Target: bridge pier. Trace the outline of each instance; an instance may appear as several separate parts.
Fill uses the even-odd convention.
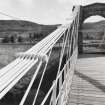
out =
[[[81,32],[83,21],[83,17],[84,19],[83,14],[83,8],[84,7],[80,6],[80,12],[79,17],[79,21],[78,34],[78,53],[81,54],[83,53],[83,33]]]
[[[91,16],[93,16],[97,15],[101,16],[105,18],[105,3],[93,3],[95,4],[91,4],[86,6],[80,6],[80,10],[79,19],[79,28],[78,41],[78,48],[79,54],[83,53],[83,36],[81,31],[80,30],[82,29],[82,25],[85,20],[86,19]]]
[[[83,52],[83,35],[80,31],[79,33],[78,40],[78,50],[79,54],[82,54]]]

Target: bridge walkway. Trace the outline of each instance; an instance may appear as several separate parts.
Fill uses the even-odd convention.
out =
[[[105,55],[98,57],[100,56],[96,57],[92,57],[86,58],[83,57],[84,55],[81,57],[83,58],[79,58],[77,62],[76,68],[75,69],[75,73],[74,75],[72,84],[67,105],[105,105]]]

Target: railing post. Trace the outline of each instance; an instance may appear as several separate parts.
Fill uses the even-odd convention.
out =
[[[69,60],[68,58],[67,67],[67,74],[69,70]]]
[[[66,92],[67,94],[66,89],[66,84],[67,86],[66,81],[67,77],[66,79],[67,75],[66,77],[66,72],[67,66],[65,64],[64,71],[64,93],[65,91],[64,95],[65,93],[64,100],[66,97]]]
[[[52,105],[56,105],[56,89],[57,85],[56,83],[53,89],[52,98]],[[54,82],[53,81],[53,83],[54,83]]]
[[[66,71],[67,67],[64,65],[65,66],[64,69],[64,82],[66,79]]]
[[[59,79],[59,89],[60,95],[58,101],[58,105],[62,105],[62,74]]]

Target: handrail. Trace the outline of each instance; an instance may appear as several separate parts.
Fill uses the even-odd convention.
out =
[[[69,56],[68,54],[69,59],[67,60],[65,65],[64,66],[62,70],[61,71],[59,67],[60,72],[59,70],[58,73],[58,74],[50,89],[49,90],[41,104],[41,105],[45,105],[47,101],[48,100],[50,95],[51,95],[50,104],[48,105],[66,105],[68,94],[68,92],[67,91],[71,89],[69,89],[72,82],[73,75],[74,71],[74,68],[75,66],[78,53],[77,38],[78,40],[78,32],[74,29],[78,29],[79,17],[79,13],[77,14],[77,18],[78,19],[74,20],[75,24],[73,24],[73,28],[71,34],[70,40],[70,44],[69,48],[71,49],[68,50]],[[62,81],[62,76],[65,79],[63,80]],[[68,36],[68,34],[66,38],[67,40]],[[73,47],[72,51],[71,48],[71,47]],[[56,84],[59,83],[59,85]],[[69,29],[71,28],[70,26]],[[65,46],[64,49],[65,51]],[[71,56],[69,55],[72,54]],[[61,61],[60,64],[61,66]],[[57,93],[58,90],[58,95]],[[75,26],[76,24],[76,28]],[[76,37],[75,35],[76,33]],[[61,57],[63,57],[62,55]],[[69,80],[69,84],[68,82]],[[66,89],[65,87],[66,85]]]
[[[62,77],[63,72],[64,72],[66,67],[66,68],[68,63],[72,60],[74,60],[74,57],[77,57],[77,47],[76,50],[74,51],[74,53],[71,57],[67,62],[63,68],[62,71],[60,71],[59,75],[57,77],[53,84],[49,90],[42,103],[41,103],[41,105],[44,105],[48,97],[48,98],[52,91],[52,92],[58,81],[59,81],[59,79],[61,79]],[[62,88],[64,84],[64,82],[63,82],[62,87],[59,88],[62,90],[63,88]],[[55,100],[56,101],[59,99]],[[59,94],[61,94],[60,92]],[[74,64],[75,65],[75,63]],[[61,91],[62,92],[62,91]],[[59,97],[59,96],[58,96]]]
[[[62,70],[59,72],[58,73],[58,74],[50,89],[44,99],[41,105],[44,105],[45,103],[45,102],[49,96],[49,94],[52,94],[51,99],[51,103],[53,103],[53,105],[55,105],[60,98],[61,97],[62,89],[59,88],[60,91],[57,97],[55,96],[56,94],[57,83],[59,80],[59,86],[63,88],[65,83],[67,86],[68,87],[67,83],[66,78],[68,75],[71,76],[69,79],[71,81],[72,79],[74,68],[74,66],[76,62],[77,56],[77,52],[78,52],[76,43],[78,35],[73,35],[79,33],[76,31],[79,31],[74,29],[77,28],[78,28],[79,8],[80,7],[76,7],[73,13],[73,15],[71,23],[66,24],[61,26],[56,30],[49,35],[37,44],[35,45],[27,51],[23,53],[19,53],[17,59],[12,62],[8,65],[0,70],[0,99],[2,99],[7,92],[25,75],[29,70],[38,64],[42,64],[42,63],[44,59],[44,62],[48,60],[49,58],[48,53],[62,36],[64,36],[64,35],[68,29],[68,32],[66,38],[68,42],[66,42],[67,46],[66,47],[70,48],[67,53],[68,53],[68,59]],[[37,75],[38,75],[39,71],[39,69],[37,69],[34,74],[33,80],[29,85],[29,89],[25,92],[27,92],[25,96],[22,98],[24,98],[20,105],[23,105],[27,96],[28,93],[32,85],[34,80],[35,80]],[[70,35],[69,31],[71,27],[74,27],[71,33]],[[62,80],[63,74],[64,72],[64,80]],[[69,47],[68,47],[69,41],[70,43]],[[63,50],[66,51],[66,48]],[[69,85],[71,84],[71,82],[70,81]],[[73,51],[71,48],[73,47]],[[71,24],[74,23],[76,24]],[[39,66],[38,68],[40,68]]]

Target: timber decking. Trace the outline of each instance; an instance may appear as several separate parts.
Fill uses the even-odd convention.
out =
[[[103,55],[102,57],[80,58],[78,59],[77,64],[76,66],[74,75],[72,84],[67,105],[105,105],[105,56]]]

